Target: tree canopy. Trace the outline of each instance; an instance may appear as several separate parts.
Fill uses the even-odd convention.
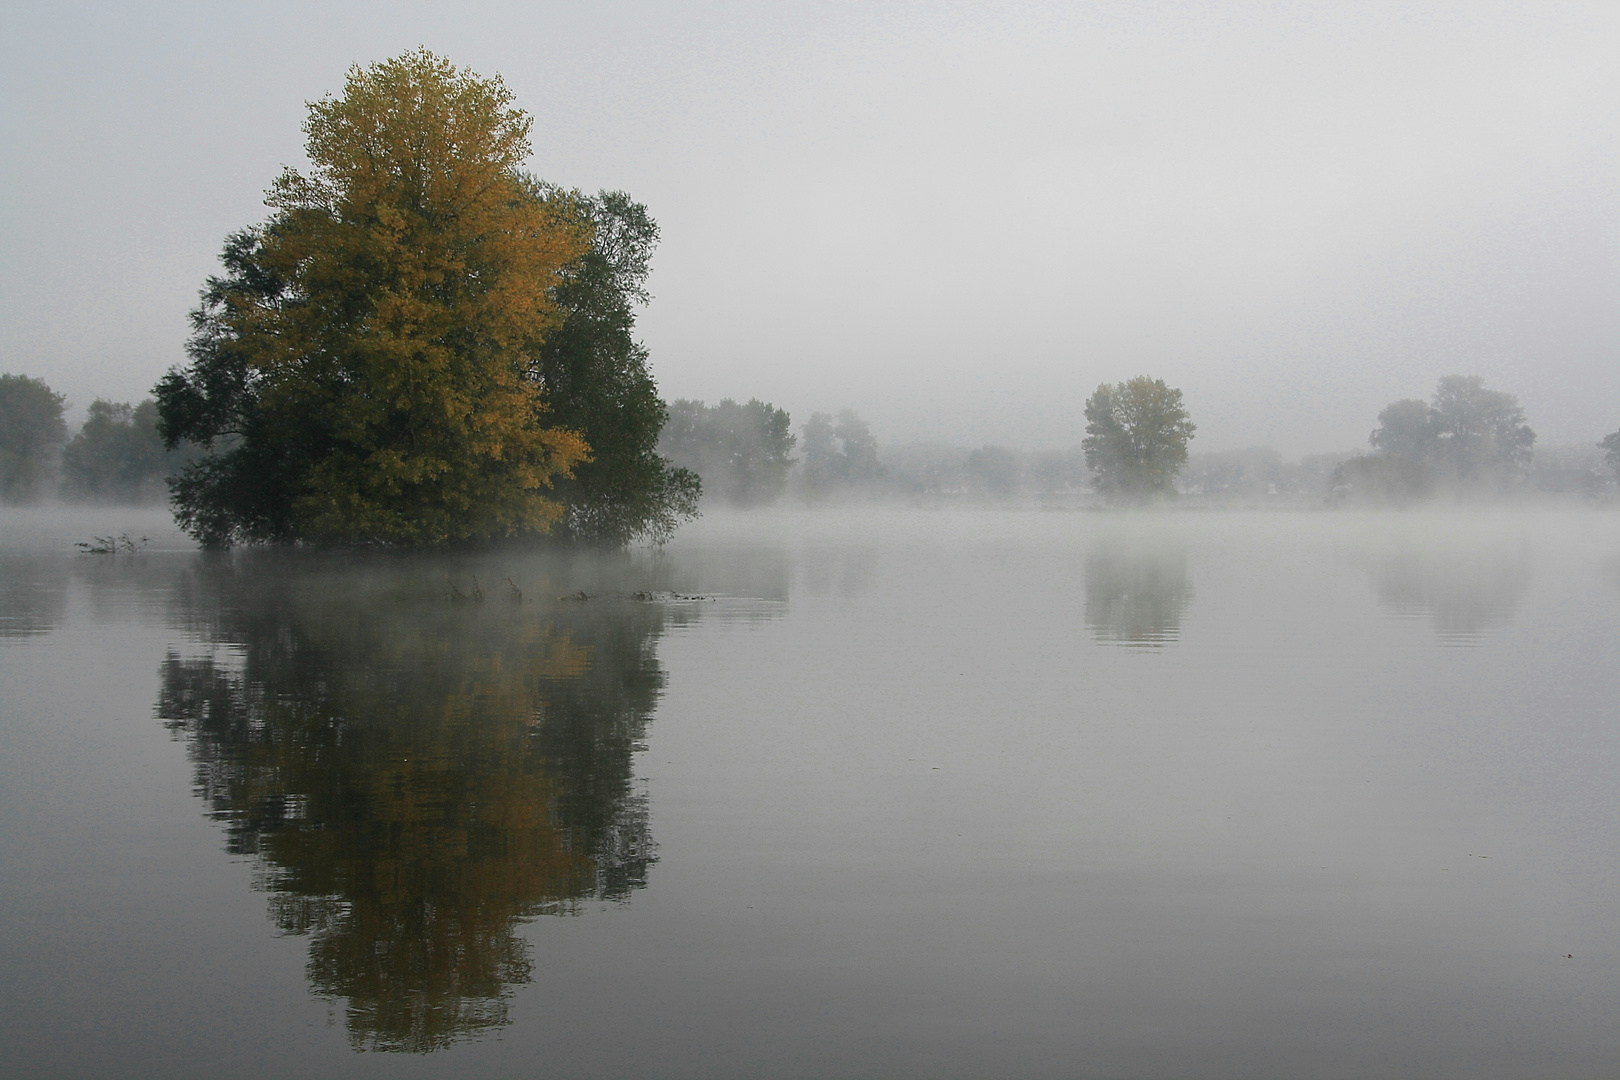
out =
[[[1614,471],[1620,477],[1620,429],[1603,438],[1597,445],[1605,451],[1605,460]]]
[[[47,478],[56,454],[66,437],[66,426],[63,416],[65,396],[54,391],[43,380],[18,374],[0,374],[0,500],[10,503],[32,501],[44,493]]]
[[[75,499],[133,502],[149,501],[162,493],[164,476],[178,451],[166,452],[158,432],[156,403],[150,399],[134,405],[97,399],[90,405],[84,424],[62,452],[62,483],[64,494]]]
[[[1126,382],[1101,385],[1085,404],[1086,438],[1081,442],[1087,465],[1097,473],[1096,488],[1105,494],[1137,498],[1174,493],[1173,480],[1188,459],[1188,444],[1196,428],[1182,404],[1182,391],[1168,387],[1162,380],[1141,375]]]
[[[775,501],[782,493],[793,461],[791,454],[795,441],[788,412],[754,398],[742,404],[728,398],[711,407],[700,401],[682,399],[674,402],[661,446],[669,458],[702,477],[704,492],[738,506],[762,505]]]
[[[1441,378],[1432,399],[1431,418],[1436,459],[1456,478],[1465,482],[1476,479],[1494,482],[1519,477],[1529,464],[1537,434],[1526,424],[1524,411],[1513,394],[1486,389],[1483,377],[1454,375]]]
[[[845,408],[835,417],[825,413],[814,413],[803,427],[803,480],[806,496],[817,497],[838,488],[854,487],[879,481],[887,474],[879,459],[878,444],[867,422],[852,409]]]
[[[1410,398],[1392,403],[1378,414],[1378,427],[1368,436],[1376,454],[1346,462],[1335,473],[1332,496],[1337,500],[1407,502],[1443,491],[1501,491],[1522,479],[1529,464],[1536,438],[1515,395],[1487,389],[1480,376],[1451,375],[1440,379],[1430,403]]]
[[[270,220],[227,239],[222,276],[209,279],[193,321],[189,368],[170,372],[157,387],[161,431],[169,447],[188,440],[207,449],[172,485],[178,520],[205,544],[294,539],[431,544],[545,531],[565,513],[550,487],[591,455],[579,432],[547,422],[543,377],[535,361],[546,334],[564,321],[556,296],[565,269],[590,251],[592,235],[586,216],[565,196],[547,197],[518,168],[529,151],[530,122],[500,78],[485,79],[421,50],[349,73],[343,93],[311,104],[305,126],[310,174],[286,169],[267,193]]]
[[[645,285],[659,229],[644,207],[622,192],[603,192],[593,197],[542,186],[538,193],[571,216],[576,227],[592,236],[588,250],[563,268],[552,295],[561,314],[561,324],[547,334],[539,347],[537,368],[553,424],[581,433],[592,453],[556,484],[556,497],[568,507],[560,526],[569,536],[620,545],[641,536],[662,543],[683,520],[697,516],[699,476],[659,456],[658,442],[669,415],[647,366],[647,349],[633,337],[635,307],[649,300]]]

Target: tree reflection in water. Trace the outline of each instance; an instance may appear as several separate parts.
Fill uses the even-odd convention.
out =
[[[1160,648],[1178,638],[1181,619],[1192,596],[1185,549],[1172,541],[1154,537],[1119,535],[1101,537],[1088,553],[1085,571],[1085,620],[1100,643],[1143,648]]]
[[[227,829],[229,851],[255,858],[274,922],[285,933],[311,935],[307,975],[316,993],[347,999],[347,1025],[356,1048],[427,1052],[506,1023],[509,989],[529,979],[529,951],[515,930],[521,919],[574,912],[581,900],[622,900],[644,885],[654,856],[645,797],[635,791],[630,765],[665,680],[655,656],[655,640],[678,609],[626,599],[580,603],[446,600],[429,573],[280,572],[267,562],[219,567],[200,578],[182,613],[204,642],[204,655],[170,653],[163,666],[158,714],[186,743],[196,766],[197,792]]]
[[[1428,618],[1440,643],[1446,646],[1470,646],[1478,643],[1490,629],[1510,623],[1525,595],[1531,578],[1531,556],[1525,544],[1511,540],[1495,542],[1483,539],[1465,543],[1432,542],[1426,545],[1394,546],[1365,556],[1381,603],[1398,618]]]

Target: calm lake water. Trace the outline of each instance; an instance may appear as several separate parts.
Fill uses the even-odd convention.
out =
[[[1615,1077],[1620,1066],[1620,514],[1067,513],[876,510],[709,517],[660,553],[411,557],[297,552],[198,553],[152,514],[5,512],[0,528],[0,1054],[7,1077]],[[75,555],[71,542],[123,529],[153,539],[138,555]]]

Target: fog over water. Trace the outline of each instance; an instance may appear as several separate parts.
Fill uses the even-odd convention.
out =
[[[1620,524],[1611,512],[1076,512],[870,507],[708,514],[659,553],[520,552],[434,555],[301,551],[196,552],[150,511],[18,511],[0,519],[0,820],[0,1043],[15,1076],[355,1075],[829,1076],[1604,1077],[1620,1059],[1615,709],[1620,686]],[[136,554],[75,555],[73,538],[112,530],[151,540]]]
[[[0,370],[36,436],[0,448],[0,1073],[23,1080],[84,1077],[1115,1078],[1611,1078],[1620,1073],[1620,512],[1620,4],[1473,2],[552,3],[8,4],[0,8]],[[353,492],[310,487],[319,439],[270,441],[210,474],[190,444],[161,449],[156,414],[91,402],[140,402],[185,353],[190,313],[229,233],[265,220],[264,192],[285,166],[309,173],[301,124],[350,70],[421,48],[506,84],[534,121],[527,170],[567,189],[628,192],[659,224],[646,305],[634,315],[657,395],[623,326],[640,243],[572,308],[581,420],[597,457],[560,488],[571,538],[451,545],[507,526],[427,519],[385,468],[376,516],[338,521]],[[244,370],[222,344],[165,406],[223,452],[242,429],[212,419]],[[185,462],[219,483],[180,489],[200,537],[346,540],[204,551],[150,500]],[[534,411],[480,443],[483,467],[518,463]],[[441,478],[417,485],[464,517],[491,505]],[[533,524],[544,468],[500,488]],[[559,416],[567,377],[525,383]],[[667,537],[667,545],[591,548],[579,537]],[[461,392],[446,375],[419,403],[428,415]],[[397,431],[379,422],[370,463],[390,462]]]
[[[1520,397],[1544,444],[1588,444],[1620,424],[1620,221],[1616,210],[1619,10],[1606,3],[1139,4],[493,4],[141,5],[12,4],[1,13],[0,369],[44,377],[82,410],[95,396],[137,401],[181,354],[187,315],[227,233],[265,218],[260,196],[284,163],[302,168],[304,102],[341,89],[343,71],[423,45],[508,84],[535,118],[533,171],[561,184],[629,190],[664,228],[641,328],[666,397],[766,399],[795,414],[855,406],[886,445],[922,441],[1059,449],[1079,442],[1081,402],[1098,384],[1150,372],[1185,390],[1202,451],[1271,444],[1287,455],[1361,447],[1384,403],[1427,394],[1441,374],[1477,374]]]

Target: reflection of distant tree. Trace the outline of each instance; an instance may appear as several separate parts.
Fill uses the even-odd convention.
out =
[[[1471,547],[1463,551],[1448,547],[1404,548],[1384,551],[1369,559],[1381,603],[1399,615],[1428,616],[1443,644],[1460,645],[1473,644],[1490,628],[1508,623],[1517,611],[1530,581],[1530,560],[1527,551],[1517,544],[1498,547]]]
[[[1099,542],[1087,556],[1085,579],[1085,618],[1099,642],[1157,648],[1176,638],[1183,614],[1191,597],[1184,549],[1169,543],[1139,538],[1112,537]]]
[[[357,1046],[424,1052],[504,1023],[508,988],[528,979],[529,961],[515,924],[540,914],[571,911],[583,899],[621,899],[645,884],[652,852],[645,801],[632,790],[631,760],[664,683],[653,649],[667,610],[657,604],[460,603],[407,599],[377,582],[349,585],[336,577],[223,571],[194,595],[185,616],[204,631],[212,654],[191,658],[172,653],[164,663],[158,713],[188,741],[200,795],[227,829],[229,850],[255,857],[280,930],[312,936],[308,974],[316,992],[348,999],[349,1032]]]

